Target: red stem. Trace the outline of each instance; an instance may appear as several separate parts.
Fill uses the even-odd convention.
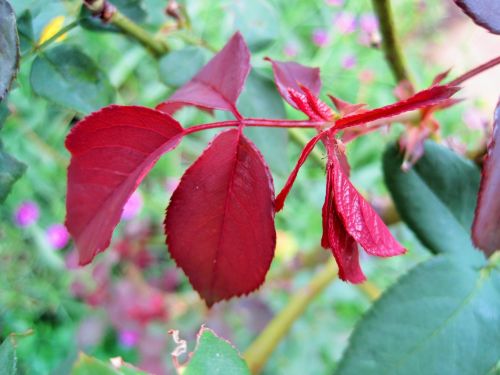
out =
[[[236,127],[240,125],[243,125],[251,127],[262,127],[285,128],[315,128],[323,126],[326,122],[321,122],[305,120],[268,119],[254,118],[245,118],[240,121],[236,120],[223,121],[192,126],[184,130],[184,135],[187,135],[201,131],[211,129],[227,127]]]
[[[500,56],[497,57],[469,71],[449,82],[448,85],[455,86],[459,85],[465,81],[499,64],[500,64]]]

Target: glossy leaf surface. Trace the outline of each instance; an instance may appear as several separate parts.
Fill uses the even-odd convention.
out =
[[[337,158],[333,158],[333,169],[332,167],[334,197],[336,208],[342,220],[346,230],[369,254],[382,257],[399,255],[405,253],[406,250],[396,241],[383,221],[371,206],[361,195],[351,183],[348,177],[343,170]]]
[[[222,50],[215,55],[189,82],[174,93],[169,99],[158,106],[158,109],[167,113],[172,113],[179,109],[185,105],[191,105],[207,109],[216,109],[230,111],[237,117],[239,116],[236,106],[236,102],[250,71],[250,53],[246,44],[240,33],[236,33],[229,41]]]
[[[477,24],[496,34],[500,34],[500,2],[496,0],[455,0],[455,3]]]
[[[89,57],[75,47],[67,45],[61,45],[39,54],[33,63],[30,76],[30,81],[34,92],[48,100],[85,114],[89,113],[107,105],[113,101],[115,93],[107,77]]]
[[[76,242],[79,253],[79,261],[82,266],[89,263],[97,253],[102,251],[108,247],[114,229],[121,217],[123,206],[147,173],[162,154],[173,149],[179,143],[183,131],[179,124],[168,115],[158,111],[143,107],[113,105],[94,113],[80,121],[67,137],[66,146],[72,156],[68,172],[68,182],[66,226]]]
[[[261,155],[252,143],[237,129],[232,129],[219,134],[183,176],[178,187],[172,196],[165,221],[168,248],[172,257],[187,275],[192,285],[209,306],[218,301],[249,293],[259,287],[263,282],[274,254],[275,242],[274,213],[274,195],[271,175]]]
[[[2,101],[10,88],[17,72],[19,61],[19,41],[17,32],[16,19],[12,8],[9,2],[5,0],[0,0],[0,101]]]
[[[293,89],[297,92],[302,93],[301,85],[306,87],[316,96],[318,96],[321,88],[320,68],[311,68],[295,62],[282,62],[266,58],[267,61],[271,62],[274,74],[276,86],[282,97],[291,105],[298,110],[299,107],[290,95],[289,89]]]
[[[427,248],[434,253],[453,253],[458,256],[475,257],[481,254],[474,249],[470,236],[470,231],[479,184],[480,174],[478,168],[471,162],[460,157],[450,150],[429,141],[425,145],[425,154],[408,172],[401,171],[402,156],[396,146],[392,145],[387,148],[383,159],[384,177],[388,188],[396,205],[398,211],[403,219]]]
[[[498,264],[478,267],[453,260],[451,256],[440,255],[416,267],[403,277],[380,298],[357,325],[350,339],[350,343],[335,374],[340,375],[367,375],[376,374],[399,375],[440,375],[444,373],[466,375],[487,374],[495,365],[500,357],[500,316],[498,312],[500,308],[500,273]]]
[[[500,191],[500,111],[500,101],[495,110],[493,134],[488,149],[487,157],[483,165],[479,196],[472,230],[474,243],[480,248],[486,251],[487,256],[496,250],[500,250],[500,201],[499,197]]]
[[[227,341],[219,337],[212,331],[206,328],[202,328],[198,334],[197,345],[187,366],[182,373],[185,375],[203,375],[207,374],[216,375],[224,375],[228,374],[235,375],[251,375],[248,367],[236,349]]]

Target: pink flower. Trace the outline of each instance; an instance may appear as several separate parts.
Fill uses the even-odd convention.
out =
[[[119,341],[121,345],[127,348],[131,348],[137,345],[137,344],[139,340],[139,334],[135,331],[128,330],[124,330],[119,332]]]
[[[65,226],[61,224],[52,224],[46,231],[46,236],[49,243],[54,249],[61,249],[65,247],[69,241],[69,234]]]
[[[355,17],[353,13],[346,11],[344,11],[339,13],[335,16],[333,20],[333,24],[338,31],[342,34],[346,35],[354,32],[356,28],[356,21]]]
[[[374,14],[370,13],[367,13],[360,16],[360,28],[362,32],[369,34],[377,32],[379,28],[378,21]]]
[[[341,65],[343,69],[349,70],[355,67],[357,63],[357,59],[356,56],[352,55],[347,55],[342,58]]]
[[[327,31],[323,29],[315,29],[313,32],[312,37],[312,41],[316,46],[321,47],[325,47],[329,42],[329,36]]]
[[[298,54],[298,50],[297,45],[292,43],[287,43],[289,44],[286,44],[283,50],[284,55],[285,55],[288,57],[294,57]]]
[[[124,220],[130,220],[137,216],[141,210],[143,205],[143,199],[141,193],[137,190],[132,194],[127,202],[124,207],[123,210],[121,218]]]
[[[14,215],[14,222],[17,226],[22,228],[31,226],[38,220],[39,216],[39,207],[35,202],[31,201],[25,201],[19,205]]]
[[[325,1],[327,5],[336,6],[342,6],[344,4],[344,0],[325,0]]]

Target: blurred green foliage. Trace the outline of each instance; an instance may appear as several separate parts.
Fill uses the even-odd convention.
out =
[[[371,13],[369,0],[347,1],[339,7],[328,1],[275,0],[271,1],[183,1],[189,16],[187,29],[175,30],[175,21],[164,14],[164,0],[120,1],[115,5],[132,9],[129,15],[169,44],[174,52],[158,60],[129,38],[117,32],[99,32],[101,23],[87,19],[64,36],[39,52],[37,43],[51,21],[62,15],[66,26],[82,16],[80,0],[17,0],[12,2],[18,21],[22,55],[19,75],[6,101],[10,113],[5,119],[0,115],[1,138],[6,151],[28,167],[0,209],[0,338],[32,329],[34,334],[18,340],[19,371],[26,374],[67,373],[81,349],[104,360],[118,355],[134,365],[155,364],[165,371],[174,371],[166,354],[175,346],[167,336],[168,329],[179,329],[193,349],[196,331],[203,322],[243,350],[267,322],[314,273],[314,269],[294,267],[294,256],[316,252],[321,234],[321,209],[324,193],[324,171],[309,161],[300,175],[283,212],[276,219],[280,234],[277,255],[266,284],[252,296],[220,304],[207,312],[186,281],[167,256],[161,225],[166,205],[176,181],[206,145],[212,132],[187,138],[177,150],[162,158],[140,187],[143,202],[140,214],[119,226],[114,243],[122,239],[152,256],[154,262],[143,269],[143,280],[137,280],[137,261],[123,256],[116,247],[99,257],[96,265],[77,270],[69,266],[74,247],[71,243],[56,252],[47,236],[47,227],[64,221],[67,154],[63,141],[74,123],[93,110],[111,103],[155,106],[192,75],[214,50],[218,50],[235,30],[240,29],[250,44],[254,69],[240,102],[243,113],[256,116],[300,118],[300,114],[280,101],[270,80],[272,71],[262,58],[289,59],[322,69],[324,100],[328,92],[348,101],[378,106],[394,102],[392,77],[379,49],[360,43],[361,31],[358,25],[353,32],[341,32],[333,20],[346,13],[356,18]],[[369,300],[351,285],[335,282],[316,300],[281,343],[265,369],[265,374],[329,374],[336,367],[355,323],[370,306]],[[125,340],[125,332],[110,311],[115,303],[94,303],[74,290],[78,287],[92,288],[99,284],[99,265],[107,264],[105,284],[114,292],[121,281],[151,285],[164,293],[170,317],[141,327],[139,343]],[[428,65],[421,53],[439,41],[442,22],[448,11],[443,1],[394,1],[397,26],[418,87],[428,86],[434,75],[454,64],[450,61],[444,66]],[[381,159],[385,147],[403,128],[396,124],[390,131],[376,132],[347,145],[353,183],[369,198],[387,198],[382,176]],[[410,251],[407,256],[381,260],[365,257],[361,258],[369,279],[384,289],[412,266],[430,256],[402,222],[392,227],[397,237]],[[250,129],[247,133],[259,144],[272,169],[276,187],[281,187],[300,150],[282,130]],[[462,112],[473,105],[469,102],[438,114],[444,139],[452,135],[470,150],[483,138],[483,132],[463,126]],[[16,210],[24,201],[34,201],[40,208],[40,217],[31,226],[21,227],[15,221]],[[176,116],[186,126],[208,121],[210,115],[186,108]],[[319,30],[328,34],[324,47],[313,44],[313,34]],[[175,280],[174,286],[158,286],[158,278],[164,282],[167,275]],[[146,230],[145,244],[137,244],[137,234]],[[279,277],[283,269],[291,270],[292,277]],[[72,81],[77,73],[85,78],[85,88],[80,80]],[[159,359],[150,347],[160,348],[163,354]]]

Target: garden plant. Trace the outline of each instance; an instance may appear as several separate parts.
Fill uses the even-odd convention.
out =
[[[500,148],[500,101],[485,118],[473,106],[475,99],[463,89],[482,77],[481,90],[498,96],[500,4],[497,0],[399,1],[266,1],[64,0],[49,2],[0,0],[0,128],[0,182],[1,220],[0,373],[109,374],[236,374],[497,374],[500,370]],[[496,44],[497,54],[478,54],[477,63],[458,67],[456,61],[443,61],[444,68],[428,63],[424,55],[434,50],[435,33],[446,14],[459,19],[462,24]],[[461,44],[450,32],[442,43]]]

